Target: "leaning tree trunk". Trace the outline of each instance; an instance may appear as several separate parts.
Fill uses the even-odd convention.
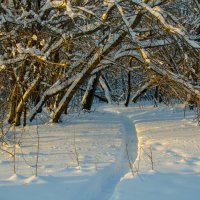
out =
[[[41,97],[39,85],[37,85],[35,89],[32,93],[31,98],[34,106],[36,106],[40,101]],[[41,113],[42,112],[42,108],[40,108],[37,112],[37,113]]]
[[[108,103],[108,101],[106,97],[102,96],[99,95],[95,93],[94,96],[95,97],[101,101],[104,102]],[[85,94],[86,90],[87,89],[80,88],[81,92],[84,92]],[[81,95],[81,99],[82,99],[84,95]]]
[[[20,125],[20,121],[23,110],[26,102],[32,93],[33,92],[40,81],[41,80],[41,76],[39,75],[31,85],[27,91],[25,92],[20,101],[18,105],[17,105],[15,118],[14,122],[16,126],[19,126]]]
[[[131,91],[131,73],[132,72],[128,71],[128,87],[127,96],[124,104],[126,108],[127,107],[128,107],[130,99]]]
[[[159,98],[159,86],[157,86],[155,87],[154,100],[154,107],[157,107],[158,106]]]
[[[14,121],[16,113],[16,108],[20,100],[22,93],[21,89],[21,85],[18,83],[22,83],[24,81],[24,77],[26,70],[26,66],[25,64],[20,68],[20,72],[19,76],[16,77],[16,75],[13,69],[14,68],[10,68],[10,74],[13,80],[13,84],[15,84],[11,95],[10,102],[10,108],[8,117],[8,121],[10,124],[14,123]]]
[[[111,89],[107,81],[104,76],[101,76],[100,79],[100,83],[102,88],[103,88],[105,95],[106,98],[108,103],[111,104],[112,102],[111,93]]]
[[[100,76],[100,72],[96,74],[91,77],[88,83],[87,89],[83,97],[82,104],[82,108],[83,110],[87,110],[90,111],[93,103],[95,92],[96,91]]]
[[[13,123],[15,118],[16,112],[16,107],[19,101],[19,96],[20,96],[19,92],[19,88],[17,84],[16,84],[12,92],[10,100],[10,110],[8,116],[8,121],[11,125]]]
[[[136,103],[139,97],[145,93],[148,89],[152,87],[153,83],[152,81],[148,81],[148,82],[144,84],[144,85],[140,87],[132,98],[132,102]]]
[[[61,91],[59,94],[57,94],[54,106],[54,110],[55,109],[59,106],[59,104],[66,92],[66,90]],[[65,114],[67,114],[68,108],[69,107],[66,107],[64,113]]]

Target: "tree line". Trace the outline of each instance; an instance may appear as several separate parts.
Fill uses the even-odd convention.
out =
[[[62,114],[67,113],[75,100],[82,109],[90,110],[95,97],[101,100],[110,103],[121,99],[125,100],[125,106],[128,106],[130,100],[136,102],[141,95],[148,91],[155,90],[155,99],[168,98],[175,98],[195,104],[200,105],[200,14],[200,0],[194,0],[100,0],[26,0],[0,0],[0,101],[1,118],[7,118],[8,122],[15,125],[26,124],[27,120],[32,121],[44,108],[49,110],[51,122],[58,122]]]

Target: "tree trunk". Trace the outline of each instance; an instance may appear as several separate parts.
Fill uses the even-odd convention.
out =
[[[132,102],[136,103],[139,97],[145,93],[151,86],[152,88],[152,81],[149,81],[146,83],[138,89],[138,90],[132,98]]]
[[[39,75],[31,85],[27,91],[25,92],[20,101],[16,109],[15,121],[14,121],[16,126],[19,126],[20,125],[20,121],[21,117],[24,107],[25,102],[26,102],[32,93],[35,89],[38,83],[40,82],[41,78]]]
[[[128,107],[130,99],[131,91],[131,73],[132,72],[128,71],[128,87],[127,96],[124,104],[126,108],[127,107]]]
[[[155,87],[154,100],[154,107],[157,107],[158,106],[159,98],[159,86],[157,86]]]
[[[11,125],[14,121],[14,120],[16,113],[16,107],[19,101],[19,95],[20,97],[19,92],[19,88],[17,84],[16,84],[13,90],[10,101],[10,109],[8,117],[8,121]]]
[[[95,91],[96,91],[100,76],[100,72],[97,74],[93,75],[90,79],[88,83],[87,89],[83,97],[82,104],[82,109],[85,110],[89,110],[87,111],[91,110],[92,105],[95,93]]]
[[[110,95],[111,90],[109,85],[107,81],[104,76],[101,76],[100,79],[100,83],[104,91],[105,95],[106,98],[108,103],[111,104],[112,102],[111,93]]]

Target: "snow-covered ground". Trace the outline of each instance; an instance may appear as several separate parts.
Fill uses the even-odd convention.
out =
[[[125,113],[127,117],[131,119],[135,126],[139,141],[138,146],[138,156],[136,161],[133,166],[134,174],[129,172],[130,173],[125,174],[118,184],[112,196],[111,200],[130,200],[134,199],[145,200],[189,200],[195,200],[200,198],[200,128],[193,119],[193,115],[186,114],[187,119],[183,118],[184,114],[182,108],[171,109],[162,107],[154,109],[150,107],[139,109],[131,109],[119,108],[120,112]]]
[[[0,200],[9,200],[13,199],[26,200],[46,200],[119,200],[130,200],[134,199],[143,200],[159,200],[163,199],[178,200],[188,199],[193,200],[200,198],[200,128],[193,119],[193,113],[187,111],[185,120],[183,116],[183,108],[177,107],[174,109],[163,106],[157,108],[147,105],[145,106],[133,105],[127,108],[115,105],[111,106],[106,106],[97,107],[97,111],[90,113],[83,113],[73,116],[64,116],[62,124],[42,124],[38,126],[32,125],[23,130],[16,130],[19,143],[16,148],[17,153],[16,160],[16,169],[17,175],[13,175],[13,158],[8,156],[9,155],[1,150],[0,165]],[[38,176],[35,178],[35,165],[37,158],[37,128],[39,135],[39,151]],[[9,146],[0,147],[12,152],[12,144]]]

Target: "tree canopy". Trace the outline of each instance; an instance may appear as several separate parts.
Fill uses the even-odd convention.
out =
[[[125,87],[125,94],[129,89],[134,101],[143,91],[157,86],[162,93],[181,100],[200,104],[200,14],[200,0],[194,0],[103,0],[33,0],[1,0],[0,8],[0,95],[2,104],[5,104],[4,109],[9,113],[8,118],[10,124],[20,125],[22,114],[28,111],[29,119],[33,120],[36,115],[45,106],[49,108],[52,122],[58,122],[62,113],[65,112],[74,98],[80,103],[86,101],[88,94],[94,96],[96,87],[100,84],[108,102],[115,101],[117,95],[120,96]],[[117,82],[120,76],[122,80],[126,77],[133,86],[128,89],[127,83],[122,82],[119,88]],[[84,100],[79,94],[85,91]],[[91,87],[94,91],[91,94]]]

